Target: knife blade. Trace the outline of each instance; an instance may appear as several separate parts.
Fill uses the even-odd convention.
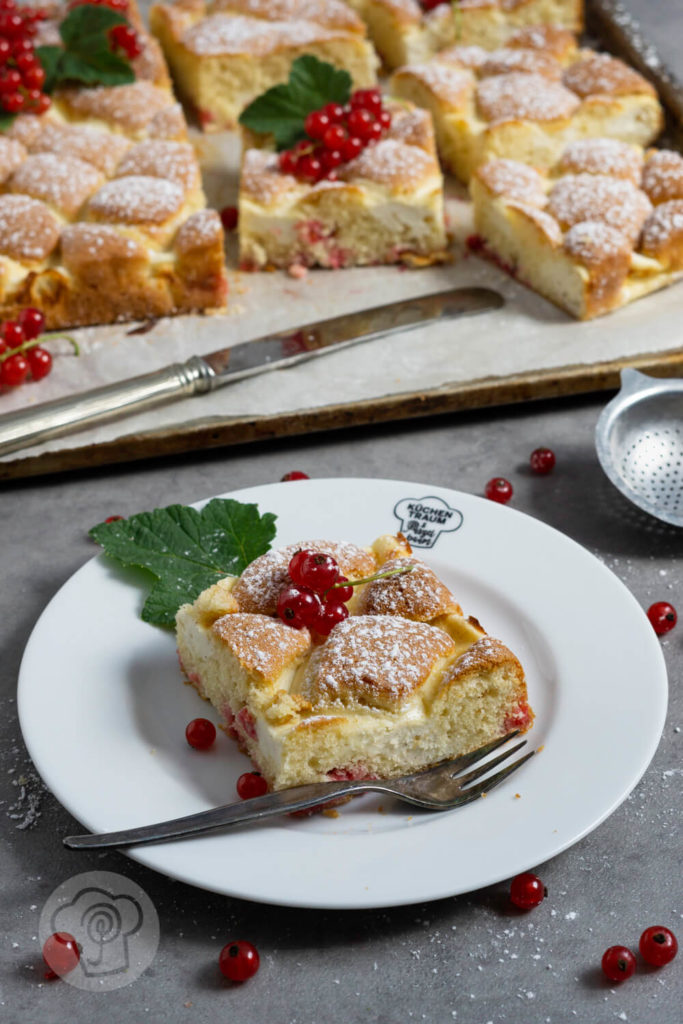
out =
[[[112,419],[149,409],[182,397],[204,394],[217,388],[267,371],[286,368],[357,343],[376,339],[435,322],[496,309],[504,304],[503,297],[490,289],[466,287],[400,301],[306,325],[295,330],[270,335],[170,365],[160,370],[0,417],[0,456]]]

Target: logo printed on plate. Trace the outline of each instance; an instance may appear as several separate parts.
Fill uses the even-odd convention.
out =
[[[413,547],[433,548],[441,533],[455,532],[463,524],[463,515],[459,510],[452,508],[442,499],[434,495],[420,498],[405,498],[398,502],[394,508],[394,514],[401,522],[401,531]]]

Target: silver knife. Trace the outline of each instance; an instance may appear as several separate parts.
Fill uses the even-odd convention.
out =
[[[64,398],[22,411],[0,416],[0,456],[109,420],[142,411],[179,398],[206,393],[220,387],[270,370],[284,368],[359,342],[375,339],[434,322],[500,308],[504,303],[502,296],[490,289],[466,287],[405,300],[307,325],[295,330],[241,343],[201,357],[197,356],[154,372]]]

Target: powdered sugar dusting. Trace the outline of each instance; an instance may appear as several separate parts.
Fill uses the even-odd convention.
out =
[[[177,212],[183,201],[183,190],[176,184],[159,178],[148,176],[129,176],[108,182],[93,195],[89,204],[90,211],[105,220],[133,224],[161,224]]]
[[[477,172],[479,178],[494,195],[498,195],[537,207],[543,207],[546,202],[543,177],[534,169],[516,161],[505,159],[499,159],[484,165]]]
[[[186,31],[182,40],[186,48],[198,56],[214,56],[245,53],[255,56],[263,56],[280,47],[298,47],[334,38],[337,33],[312,22],[304,21],[267,21],[262,19],[216,14],[198,22]]]
[[[471,73],[464,68],[453,66],[439,61],[435,61],[430,64],[409,65],[401,69],[400,74],[406,73],[413,76],[423,83],[443,102],[458,105],[464,102],[474,89],[475,80]]]
[[[683,199],[663,203],[656,207],[644,225],[642,237],[642,250],[647,254],[655,256],[665,255],[661,251],[673,245],[679,249],[683,250]],[[680,264],[681,254],[676,261]]]
[[[480,113],[487,120],[496,122],[519,119],[545,121],[572,116],[579,106],[579,99],[561,84],[538,74],[514,72],[484,79],[477,87],[477,102]]]
[[[648,81],[622,61],[605,54],[593,54],[588,59],[579,61],[572,65],[564,72],[563,81],[566,87],[583,99],[595,95],[606,95],[655,94],[653,87]]]
[[[628,239],[617,229],[599,221],[585,221],[573,225],[564,237],[563,245],[566,252],[584,264],[590,267],[621,256],[628,263],[630,257],[631,247]]]
[[[385,572],[410,567],[411,571],[404,574],[384,577],[367,584],[363,591],[359,605],[359,613],[367,615],[393,615],[420,621],[429,621],[449,611],[455,611],[458,607],[451,593],[428,566],[414,558],[393,558],[383,564],[381,571]]]
[[[578,174],[565,176],[553,187],[548,198],[548,211],[566,228],[583,221],[597,221],[605,223],[626,235],[633,243],[637,240],[644,222],[653,207],[645,193],[628,181],[603,175]]]
[[[345,181],[363,179],[403,189],[414,188],[431,175],[439,173],[437,163],[434,157],[417,146],[407,145],[399,140],[387,138],[379,141],[376,145],[367,147],[358,158],[343,168],[341,176]]]
[[[537,73],[549,79],[559,80],[562,75],[562,66],[554,57],[534,49],[514,48],[502,48],[491,53],[478,67],[479,74],[483,77],[505,74],[515,72]]]
[[[92,165],[74,157],[60,156],[50,153],[40,153],[28,157],[13,174],[9,182],[12,191],[24,193],[53,205],[66,215],[73,216],[89,196],[103,180],[102,176]]]
[[[295,630],[280,620],[257,614],[231,613],[217,620],[212,627],[213,632],[227,644],[247,672],[256,674],[265,679],[271,679],[277,676],[289,665],[301,658],[311,646],[310,634],[307,629]]]
[[[569,144],[561,157],[559,168],[564,172],[602,174],[630,180],[636,185],[640,183],[643,161],[642,151],[637,147],[626,144],[615,139],[597,138],[577,140]]]
[[[438,660],[454,652],[455,648],[452,639],[442,631],[424,623],[410,621],[396,616],[353,616],[336,626],[325,644],[314,652],[305,673],[302,692],[315,707],[338,704],[349,707],[373,708],[398,711],[424,682]]]
[[[675,151],[667,150],[649,152],[643,171],[642,180],[642,187],[654,204],[676,199],[683,199],[683,156]]]
[[[36,260],[45,259],[56,246],[59,238],[59,229],[56,219],[43,203],[22,195],[1,195],[0,200],[0,253],[17,259]]]

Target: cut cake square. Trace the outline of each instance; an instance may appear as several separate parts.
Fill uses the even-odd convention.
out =
[[[222,307],[227,294],[222,227],[216,212],[206,209],[197,158],[187,139],[183,115],[171,92],[167,71],[157,43],[143,30],[137,10],[132,5],[128,13],[145,48],[132,65],[139,77],[133,84],[113,87],[63,88],[54,92],[50,108],[43,116],[19,115],[0,140],[0,318],[12,319],[27,305],[43,312],[48,329],[143,318]],[[66,8],[55,8],[55,16],[40,24],[39,43],[58,41],[57,23]]]
[[[365,26],[359,17],[341,0],[207,0],[180,0],[172,4],[155,4],[150,11],[150,28],[160,40],[180,95],[194,107],[203,126],[208,131],[236,128],[241,111],[256,97],[275,85],[286,82],[293,60],[304,54],[312,54],[321,60],[348,71],[356,87],[372,86],[376,81],[377,57],[365,34]]]
[[[308,541],[266,554],[251,564],[239,578],[226,578],[177,612],[177,638],[180,663],[187,678],[218,711],[228,728],[273,789],[329,780],[397,776],[472,750],[515,729],[527,730],[533,721],[522,667],[516,657],[499,641],[487,635],[476,619],[465,618],[454,597],[427,565],[414,558],[404,537],[381,537],[369,548],[323,541]],[[352,615],[334,628],[324,643],[314,643],[308,629],[296,630],[274,617],[278,594],[286,583],[289,559],[301,547],[331,553],[348,579],[362,577],[377,570],[413,566],[408,575],[388,577],[358,588],[349,605]]]
[[[392,70],[406,64],[428,61],[441,49],[454,44],[480,46],[490,51],[506,44],[511,36],[517,31],[535,26],[552,26],[577,34],[583,29],[583,0],[456,0],[452,3],[444,2],[426,11],[417,0],[347,0],[367,23],[371,38],[386,67]]]
[[[494,160],[478,168],[471,183],[476,228],[480,244],[513,271],[517,278],[578,318],[585,319],[601,315],[667,285],[683,276],[683,156],[670,150],[643,150],[609,139],[576,141],[567,147],[557,164],[545,175],[526,165],[507,160]]]
[[[312,185],[280,171],[277,154],[265,149],[250,148],[244,153],[239,198],[240,261],[244,268],[320,266],[332,268],[401,262],[419,263],[440,261],[447,258],[443,208],[443,178],[437,158],[430,115],[426,111],[388,104],[393,121],[384,138],[366,148],[358,158],[338,168],[337,180],[324,179]]]
[[[653,142],[663,127],[663,114],[652,84],[617,58],[587,50],[577,50],[570,39],[539,29],[516,36],[507,47],[489,53],[478,47],[457,45],[441,52],[434,61],[421,65],[410,65],[397,71],[391,81],[391,93],[429,109],[433,115],[439,152],[444,166],[466,184],[479,164],[493,158],[510,158],[542,167],[552,166],[570,140],[591,137],[612,137],[645,147]]]

